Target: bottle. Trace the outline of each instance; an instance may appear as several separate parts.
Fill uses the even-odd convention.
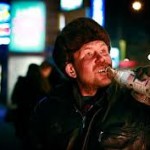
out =
[[[144,100],[149,100],[149,104],[150,102],[150,79],[149,79],[142,81],[138,80],[140,79],[135,78],[135,73],[133,71],[129,70],[116,70],[109,67],[107,69],[109,75],[113,77],[115,81],[119,83],[120,85],[125,86],[130,89],[133,89],[134,93],[134,98],[136,95],[136,100],[137,98],[140,102],[140,97]],[[138,93],[140,94],[137,94]]]

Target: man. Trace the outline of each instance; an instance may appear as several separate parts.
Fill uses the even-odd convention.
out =
[[[37,149],[64,150],[140,150],[150,150],[150,107],[147,105],[139,102],[133,98],[129,89],[121,87],[110,78],[107,72],[107,67],[112,66],[112,61],[109,53],[110,51],[110,40],[106,31],[98,24],[90,18],[77,18],[67,25],[57,37],[54,48],[53,57],[58,67],[68,78],[68,80],[53,90],[49,99],[44,99],[39,103],[35,109],[34,115],[32,118],[32,130],[34,138],[33,137]],[[146,74],[147,77],[150,76],[150,67],[141,68],[136,72],[137,76],[140,75],[142,79],[142,74]]]

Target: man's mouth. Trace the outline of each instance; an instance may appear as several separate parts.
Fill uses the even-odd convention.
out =
[[[99,68],[98,73],[107,73],[107,68],[102,68],[104,69],[100,69]]]

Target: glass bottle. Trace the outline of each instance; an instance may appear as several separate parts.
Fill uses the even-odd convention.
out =
[[[149,106],[150,104],[150,79],[149,79],[142,81],[136,78],[135,75],[134,71],[128,69],[124,69],[120,70],[114,69],[110,67],[107,68],[108,73],[112,78],[122,86],[124,86],[130,89],[133,89],[132,95],[139,101],[143,103],[148,103]]]

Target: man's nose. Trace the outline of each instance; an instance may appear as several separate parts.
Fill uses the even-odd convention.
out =
[[[101,62],[101,63],[105,62],[105,60],[104,56],[100,53],[96,53],[96,57],[95,61],[97,62]]]

